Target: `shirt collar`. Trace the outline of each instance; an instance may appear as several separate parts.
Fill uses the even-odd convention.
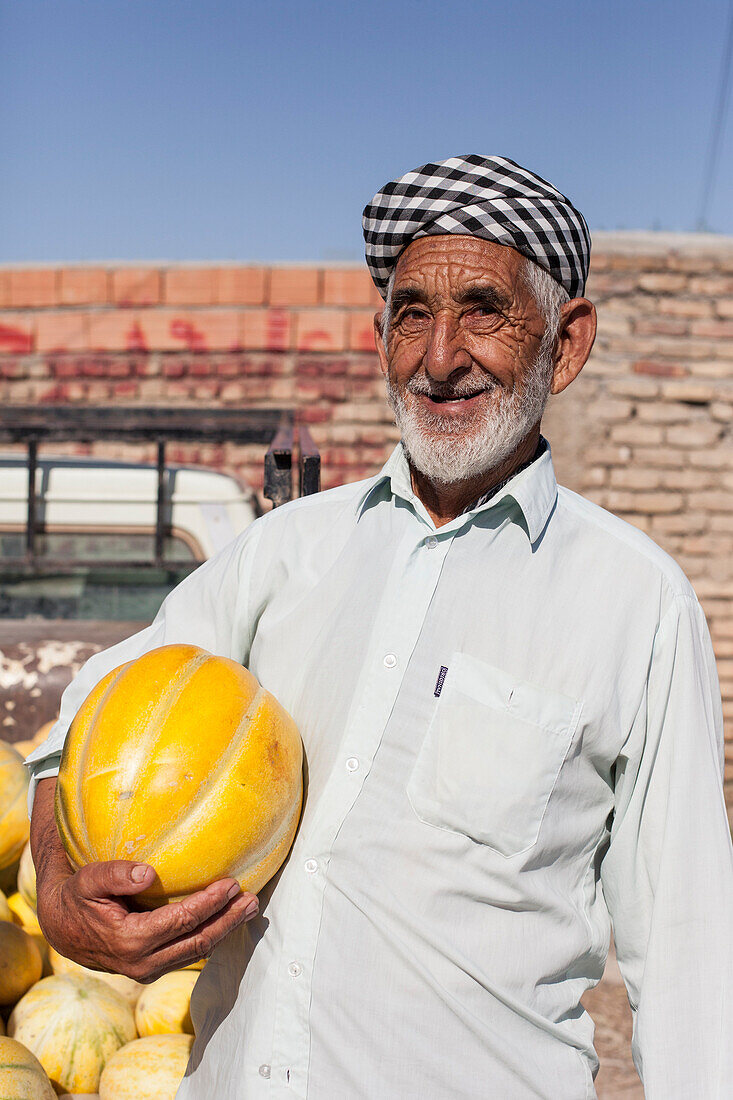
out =
[[[532,544],[537,540],[545,528],[557,498],[557,484],[549,443],[544,439],[545,447],[541,454],[526,467],[509,479],[502,489],[483,503],[475,505],[457,519],[466,519],[496,506],[503,501],[514,502],[517,507],[513,518],[517,522],[521,520]],[[391,496],[401,498],[421,514],[425,513],[424,507],[412,490],[409,467],[401,443],[398,443],[378,475],[369,481],[356,500],[357,518],[376,503]]]

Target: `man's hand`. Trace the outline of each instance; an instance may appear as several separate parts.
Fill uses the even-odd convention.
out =
[[[38,784],[31,822],[31,848],[37,873],[39,922],[48,942],[63,955],[90,968],[123,974],[140,982],[150,982],[169,970],[180,968],[209,954],[215,945],[241,923],[257,915],[258,905],[256,896],[242,892],[235,879],[222,879],[180,901],[149,911],[137,911],[127,902],[152,884],[155,874],[151,866],[128,861],[113,861],[90,864],[75,872],[69,862],[55,823],[53,806],[56,779],[45,779]]]

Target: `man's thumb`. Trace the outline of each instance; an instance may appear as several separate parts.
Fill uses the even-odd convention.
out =
[[[89,898],[103,898],[138,894],[151,885],[155,877],[155,869],[149,865],[132,861],[115,860],[88,864],[77,872],[79,889]]]

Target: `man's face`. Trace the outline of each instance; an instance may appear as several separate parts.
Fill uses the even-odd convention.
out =
[[[389,399],[412,464],[433,481],[449,484],[479,476],[501,465],[540,420],[552,381],[552,357],[538,357],[545,322],[522,275],[526,260],[515,250],[476,237],[448,235],[416,239],[402,254],[396,268],[387,354],[380,353]]]

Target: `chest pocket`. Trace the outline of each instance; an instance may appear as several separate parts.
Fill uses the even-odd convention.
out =
[[[507,856],[519,854],[536,843],[547,804],[578,725],[582,703],[567,696],[532,685],[464,653],[452,654],[444,688],[406,790],[416,815],[427,824],[465,834]]]

